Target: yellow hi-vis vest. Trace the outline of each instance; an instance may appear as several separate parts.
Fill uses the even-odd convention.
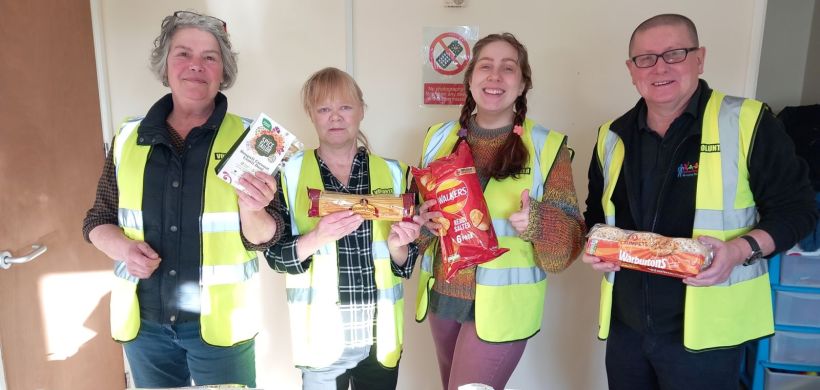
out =
[[[509,178],[499,181],[491,178],[484,191],[484,194],[498,239],[500,247],[509,248],[508,252],[491,261],[478,265],[476,272],[475,315],[476,330],[480,339],[490,342],[508,342],[530,338],[540,330],[547,284],[545,272],[536,265],[533,244],[520,239],[509,221],[509,216],[520,209],[520,194],[525,189],[530,189],[530,197],[540,200],[543,196],[545,181],[565,139],[565,135],[547,129],[527,119],[521,137],[529,153],[529,160],[518,179]],[[439,158],[450,154],[458,138],[459,122],[453,121],[432,126],[427,133],[420,165],[424,167]],[[433,251],[432,244],[423,255],[417,296],[416,321],[422,322],[427,314],[430,292],[435,282],[433,275],[433,258],[441,256]]]
[[[286,286],[294,362],[296,366],[320,368],[329,366],[341,357],[345,343],[342,314],[339,307],[337,242],[330,242],[314,253],[310,267],[302,275],[286,274]],[[402,279],[393,274],[387,242],[392,221],[372,221],[372,256],[375,270],[374,274],[377,291],[376,316],[376,358],[384,367],[396,367],[401,356],[403,337],[403,308],[404,304]],[[295,237],[312,231],[318,223],[319,218],[308,218],[310,203],[306,188],[324,189],[315,152],[311,150],[297,153],[289,160],[282,173],[282,186],[290,214],[292,233]],[[369,173],[371,194],[385,193],[400,194],[405,192],[407,183],[407,166],[403,163],[369,154]]]
[[[728,96],[714,90],[704,112],[697,184],[693,238],[706,235],[727,241],[751,230],[757,222],[757,211],[749,184],[748,158],[762,105],[760,101]],[[709,287],[697,287],[687,286],[684,313],[684,347],[694,351],[736,346],[746,341],[771,335],[774,331],[773,316],[767,262],[758,261],[748,266],[739,265],[734,268],[728,280],[721,284]],[[611,121],[599,127],[597,153],[604,177],[604,188],[602,202],[607,224],[615,226],[616,209],[611,199],[624,159],[624,146],[622,140],[610,129]],[[601,286],[601,294],[598,338],[608,338],[615,272],[605,273]]]
[[[257,307],[253,302],[258,297],[258,281],[254,277],[258,271],[258,262],[255,252],[246,250],[241,240],[237,197],[232,186],[219,179],[213,170],[218,162],[214,156],[226,153],[243,133],[246,126],[240,117],[227,113],[213,141],[205,176],[203,213],[200,218],[201,243],[200,294],[200,314],[201,336],[206,343],[216,346],[229,346],[254,338],[258,331]],[[126,121],[116,136],[113,154],[116,171],[119,200],[118,220],[125,236],[133,240],[144,241],[144,229],[142,203],[145,167],[152,146],[138,144],[138,130],[141,119]],[[116,261],[114,271],[115,279],[111,297],[111,321],[112,337],[119,342],[134,340],[140,327],[139,305],[136,292],[138,278],[128,274],[124,261]]]

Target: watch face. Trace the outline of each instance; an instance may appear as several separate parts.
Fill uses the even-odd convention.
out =
[[[764,257],[761,250],[753,250],[752,252],[746,259],[743,263],[744,266],[748,266],[761,259]]]

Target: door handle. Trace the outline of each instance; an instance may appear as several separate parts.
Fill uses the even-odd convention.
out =
[[[0,252],[0,269],[6,269],[10,268],[14,264],[20,264],[28,262],[39,256],[47,251],[47,247],[43,245],[32,245],[32,251],[25,256],[17,257],[12,257],[11,251],[4,251]]]

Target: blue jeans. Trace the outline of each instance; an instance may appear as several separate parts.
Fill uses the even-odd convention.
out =
[[[682,333],[664,334],[649,334],[639,333],[613,318],[611,322],[610,332],[607,342],[605,359],[609,390],[691,390],[698,389],[721,390],[737,390],[740,385],[740,369],[742,358],[742,348],[738,347],[698,352],[689,352],[683,348]]]
[[[139,332],[135,340],[124,344],[125,352],[131,368],[135,386],[142,388],[158,388],[192,386],[192,381],[196,385],[238,384],[255,388],[255,345],[253,340],[230,347],[218,347],[206,344],[201,338],[199,321],[172,325],[164,325],[154,322],[142,320]]]

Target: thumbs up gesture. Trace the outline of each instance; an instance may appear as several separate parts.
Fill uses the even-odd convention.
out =
[[[521,194],[521,209],[518,211],[510,215],[509,220],[516,231],[520,235],[524,233],[527,229],[529,222],[530,205],[531,199],[529,196],[529,189],[524,189]]]

